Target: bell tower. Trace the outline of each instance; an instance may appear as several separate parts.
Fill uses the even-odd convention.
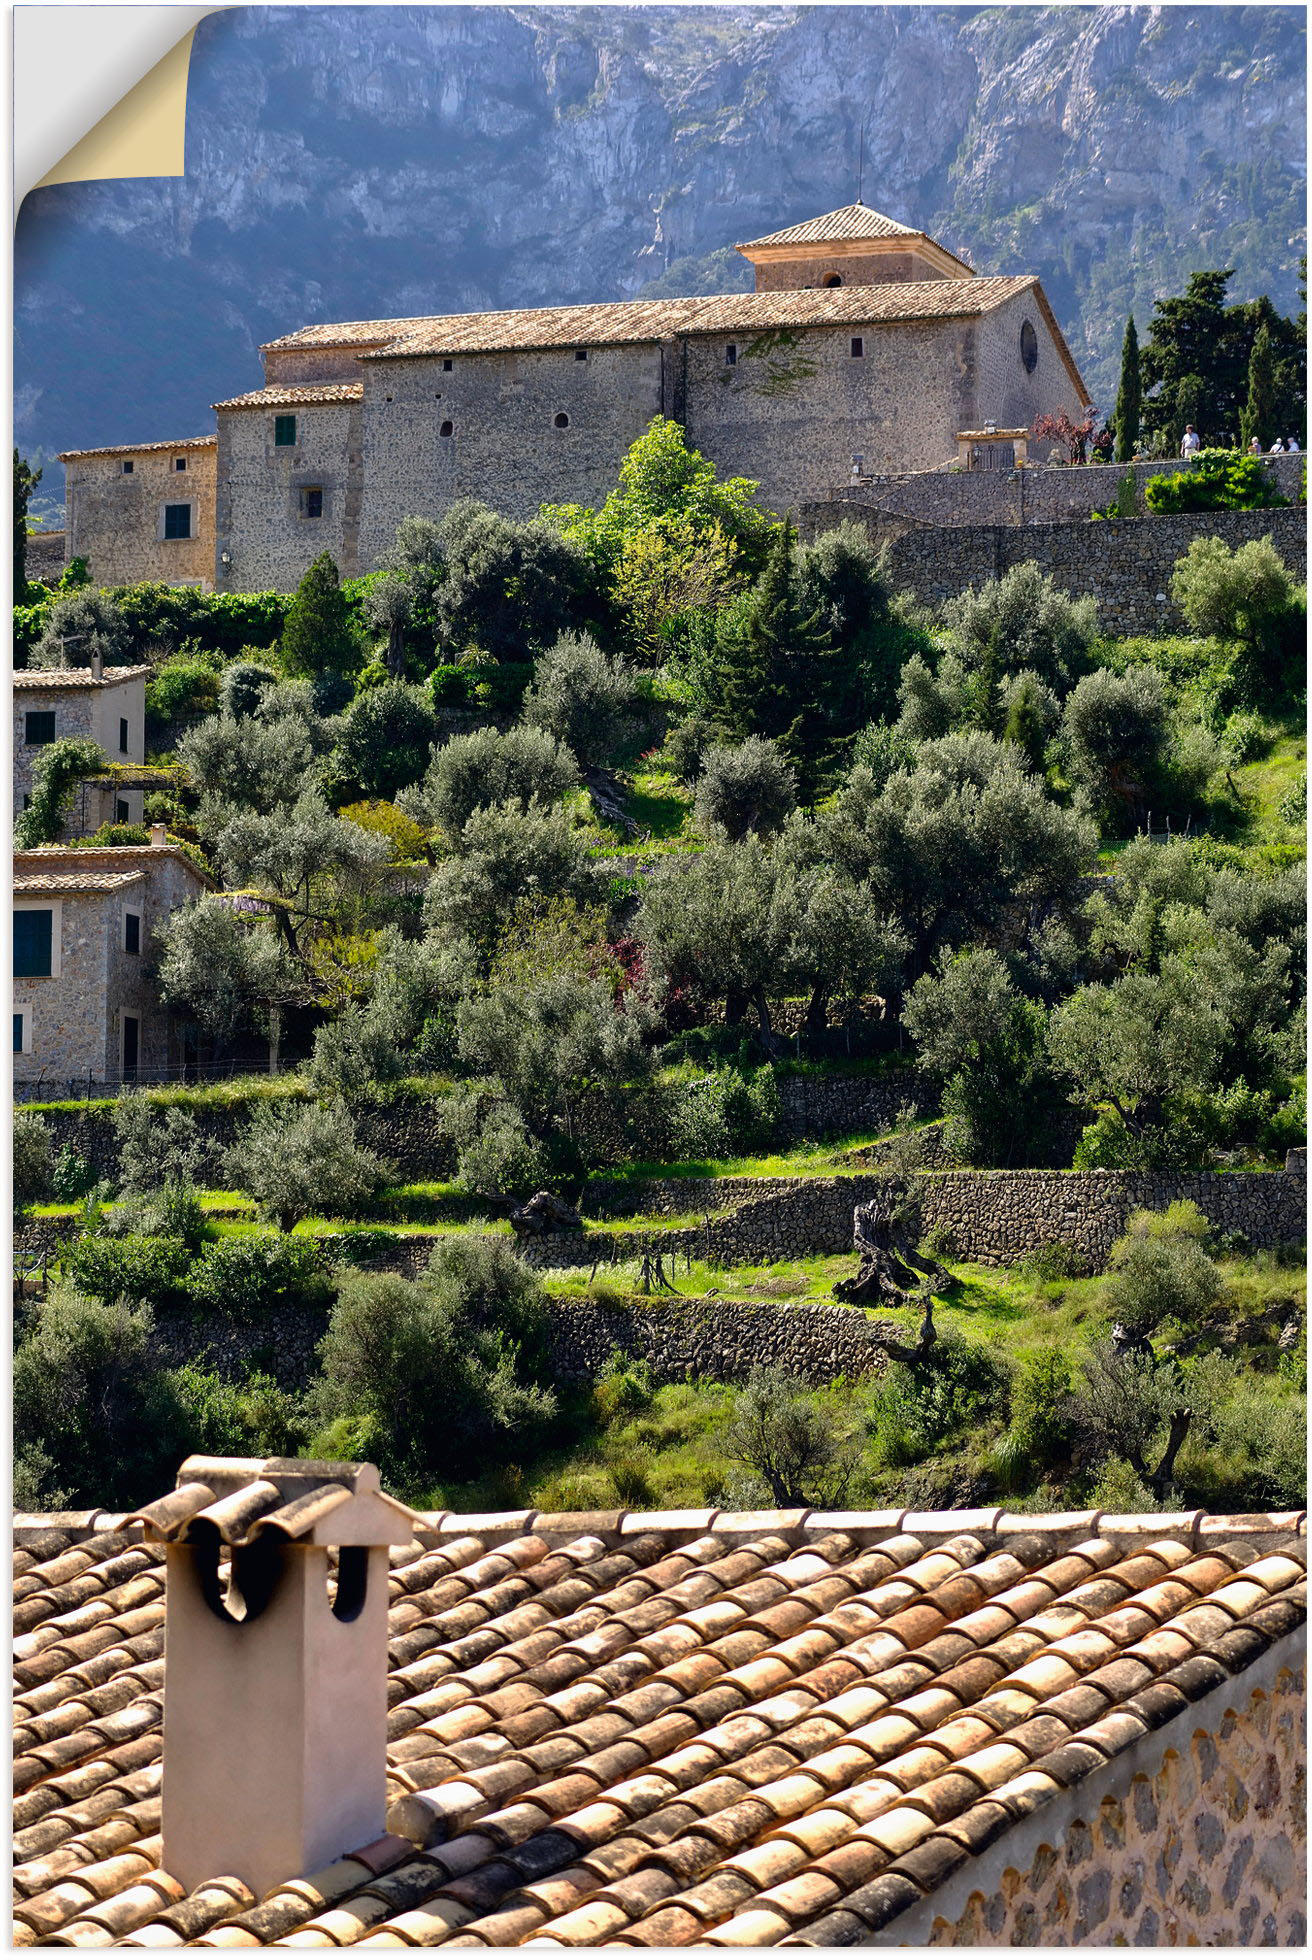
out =
[[[973,269],[925,234],[858,203],[735,247],[754,267],[756,292],[913,282],[924,279],[961,279],[974,277]]]

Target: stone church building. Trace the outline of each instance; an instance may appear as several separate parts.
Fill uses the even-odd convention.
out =
[[[264,386],[219,404],[211,565],[216,590],[292,589],[317,554],[329,551],[346,577],[377,566],[405,515],[438,516],[458,498],[475,497],[512,516],[531,516],[542,502],[598,504],[615,483],[620,458],[656,415],[672,417],[722,474],[759,479],[761,502],[780,513],[828,496],[853,474],[948,466],[969,436],[1026,432],[1041,413],[1081,413],[1090,399],[1037,277],[983,277],[925,234],[856,204],[737,247],[755,271],[754,292],[308,326],[264,346]],[[155,575],[166,518],[124,487],[126,450],[69,453],[69,532],[102,584]]]

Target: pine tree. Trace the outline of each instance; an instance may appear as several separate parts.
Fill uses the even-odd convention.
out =
[[[1240,419],[1242,446],[1246,448],[1255,434],[1263,451],[1268,449],[1278,433],[1276,422],[1277,410],[1274,364],[1271,335],[1267,323],[1263,320],[1254,338],[1248,369],[1248,389],[1246,403]]]
[[[1114,416],[1116,461],[1129,463],[1139,442],[1142,400],[1138,337],[1133,315],[1128,320],[1123,342],[1120,381]]]
[[[833,646],[816,613],[804,617],[796,589],[794,557],[795,534],[790,523],[784,523],[774,540],[762,574],[747,606],[729,624],[718,645],[722,721],[729,733],[742,740],[754,734],[776,741],[797,770],[805,796],[813,792],[823,760],[832,747],[828,731],[828,695]]]
[[[14,534],[13,600],[16,605],[24,602],[27,587],[26,565],[27,510],[30,497],[41,479],[42,473],[40,469],[33,471],[15,446],[13,456],[13,512]]]
[[[326,673],[346,673],[357,666],[360,650],[334,560],[326,551],[315,559],[300,582],[288,613],[280,642],[281,662],[288,673],[312,679]]]
[[[1037,690],[1032,679],[1026,678],[1013,696],[1002,739],[1019,749],[1026,757],[1032,770],[1039,775],[1043,775],[1047,741]]]

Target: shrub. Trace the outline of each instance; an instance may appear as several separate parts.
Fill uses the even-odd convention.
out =
[[[919,1462],[1006,1408],[1009,1378],[1004,1364],[986,1349],[952,1335],[940,1337],[924,1362],[913,1365],[894,1363],[880,1380],[870,1403],[870,1420],[876,1457],[892,1467]]]
[[[701,1161],[743,1153],[769,1144],[777,1133],[781,1110],[778,1087],[773,1068],[769,1066],[746,1075],[731,1067],[675,1088],[669,1116],[670,1149],[676,1159]]]
[[[190,1273],[187,1289],[196,1308],[220,1317],[247,1323],[261,1321],[282,1307],[312,1308],[326,1305],[331,1296],[331,1285],[324,1270],[321,1249],[310,1240],[252,1234],[221,1239],[207,1246]]]
[[[1260,458],[1227,451],[1203,452],[1187,471],[1151,477],[1143,487],[1147,509],[1155,515],[1228,509],[1247,510],[1285,505],[1273,478]]]
[[[355,697],[345,716],[337,750],[337,763],[344,775],[361,786],[369,796],[390,799],[423,776],[437,731],[435,712],[421,690],[395,681]]]
[[[425,858],[425,833],[423,827],[396,804],[385,800],[354,802],[342,808],[339,815],[364,829],[384,837],[390,846],[393,862],[414,862]]]
[[[1223,1296],[1222,1277],[1201,1243],[1209,1228],[1207,1221],[1192,1203],[1176,1203],[1160,1214],[1139,1211],[1128,1220],[1126,1232],[1112,1247],[1103,1293],[1109,1314],[1133,1336],[1144,1337],[1167,1320],[1186,1330],[1194,1329]]]
[[[650,1364],[645,1358],[636,1358],[616,1348],[611,1354],[593,1386],[593,1400],[601,1420],[606,1423],[639,1413],[649,1407],[656,1392]]]
[[[1121,677],[1102,667],[1083,677],[1065,702],[1063,726],[1070,778],[1104,818],[1116,811],[1124,821],[1139,813],[1150,799],[1152,785],[1164,762],[1169,733],[1169,719],[1163,678],[1153,667],[1137,666]]]
[[[228,1164],[235,1181],[255,1198],[262,1211],[287,1232],[298,1219],[316,1213],[349,1218],[371,1199],[385,1181],[386,1169],[380,1158],[357,1144],[354,1120],[341,1102],[326,1107],[317,1105],[299,1109],[267,1105],[258,1110],[242,1138],[229,1153]]]
[[[362,648],[360,634],[340,584],[337,565],[326,551],[308,567],[288,608],[279,641],[280,661],[286,673],[311,677],[327,672],[350,674],[360,663]]]
[[[1284,823],[1301,828],[1307,823],[1307,772],[1303,772],[1294,786],[1285,793],[1278,806],[1278,813]]]
[[[434,750],[422,785],[410,794],[409,803],[454,840],[475,810],[486,806],[512,804],[526,812],[535,799],[542,808],[558,802],[578,781],[578,769],[572,752],[548,732],[540,727],[517,726],[503,732],[489,727],[453,738]]]
[[[733,1418],[724,1436],[724,1453],[762,1479],[778,1506],[838,1507],[848,1487],[856,1462],[854,1439],[843,1434],[835,1418],[801,1385],[771,1370],[757,1369],[737,1398]]]
[[[1031,561],[1012,567],[1001,579],[970,590],[949,604],[944,613],[944,621],[969,669],[977,669],[993,659],[1004,672],[1032,671],[1043,683],[1061,688],[1069,684],[1087,657],[1097,633],[1097,608],[1091,597],[1073,599]]]
[[[633,728],[639,697],[637,680],[625,662],[609,658],[588,634],[563,633],[537,663],[534,684],[524,699],[523,718],[527,724],[543,729],[565,746],[585,768],[610,761]]]
[[[64,1254],[63,1267],[74,1286],[83,1294],[106,1303],[122,1300],[166,1311],[185,1304],[187,1283],[193,1260],[190,1251],[178,1240],[135,1234],[112,1237],[102,1232],[76,1239]]]
[[[201,1135],[194,1113],[176,1106],[160,1107],[139,1090],[124,1089],[114,1104],[113,1123],[118,1155],[118,1185],[123,1192],[149,1192],[169,1182],[202,1185],[216,1165],[220,1149],[214,1140]]]
[[[49,1131],[44,1121],[35,1111],[19,1110],[14,1117],[12,1136],[12,1202],[16,1213],[44,1200],[50,1193],[54,1168],[53,1150]]]
[[[708,716],[694,713],[673,724],[666,736],[662,753],[662,760],[676,779],[687,787],[693,786],[701,774],[707,754],[721,738],[720,731]]]
[[[63,1143],[55,1153],[50,1182],[51,1194],[57,1202],[71,1202],[86,1196],[97,1184],[96,1172],[90,1162],[68,1143]]]
[[[156,735],[176,721],[214,714],[219,707],[219,677],[212,659],[200,655],[183,653],[173,657],[162,666],[146,686],[145,701],[147,724]]]
[[[1020,1269],[1026,1276],[1042,1283],[1052,1283],[1086,1277],[1089,1269],[1086,1257],[1071,1243],[1057,1241],[1035,1248],[1020,1261]]]
[[[1221,744],[1228,760],[1239,765],[1258,759],[1266,752],[1271,743],[1263,717],[1251,711],[1237,711],[1228,716],[1221,734]]]
[[[236,721],[247,719],[257,714],[265,693],[277,684],[277,674],[265,664],[240,659],[224,671],[220,690],[219,711],[225,718]]]
[[[443,663],[434,668],[430,674],[428,683],[435,708],[467,708],[473,704],[477,677],[471,668],[457,664]]]
[[[268,1373],[253,1371],[239,1384],[190,1362],[171,1373],[169,1381],[185,1426],[188,1450],[211,1455],[248,1457],[291,1456],[298,1454],[304,1437],[295,1398]]]
[[[175,1240],[194,1256],[209,1235],[210,1229],[197,1192],[186,1184],[170,1182],[148,1193],[135,1193],[122,1202],[105,1228],[115,1234]]]
[[[751,832],[765,835],[780,829],[796,805],[796,775],[775,743],[753,735],[737,746],[717,746],[706,754],[696,790],[695,807],[698,823],[705,829],[721,830],[734,842]]]
[[[1195,538],[1184,557],[1177,561],[1171,583],[1172,596],[1195,633],[1239,644],[1257,663],[1265,678],[1272,680],[1277,663],[1302,648],[1301,592],[1269,536],[1230,549],[1218,538]]]

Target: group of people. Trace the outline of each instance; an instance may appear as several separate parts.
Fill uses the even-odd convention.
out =
[[[1248,445],[1247,453],[1253,456],[1302,453],[1296,437],[1281,439],[1278,435],[1268,450],[1264,452],[1259,437],[1253,436]],[[1186,427],[1180,446],[1180,456],[1186,460],[1198,453],[1202,446],[1200,437],[1191,422]]]

